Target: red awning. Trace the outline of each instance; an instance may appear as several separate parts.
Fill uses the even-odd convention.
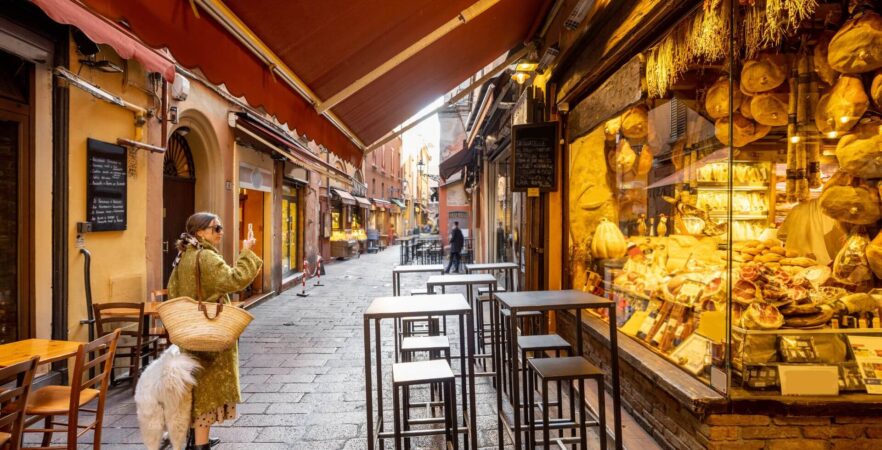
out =
[[[459,14],[477,0],[383,0],[340,0],[281,2],[274,0],[226,0],[225,5],[322,100],[327,100]],[[552,0],[501,0],[485,12],[453,30],[334,107],[330,110],[366,145],[374,142],[500,56],[532,37],[552,4]],[[83,0],[90,7],[114,20],[124,20],[135,34],[154,47],[168,47],[182,66],[199,69],[212,83],[223,84],[236,96],[243,96],[254,106],[261,106],[300,133],[304,133],[356,165],[360,164],[361,151],[329,122],[317,115],[312,105],[282,81],[275,78],[267,66],[229,33],[204,10],[197,19],[190,2],[182,0]]]
[[[96,43],[110,45],[123,59],[134,59],[143,65],[149,72],[157,72],[170,82],[174,81],[175,71],[175,63],[155,50],[144,45],[114,24],[88,10],[83,5],[67,0],[31,0],[56,22],[74,26]]]
[[[196,17],[189,1],[179,0],[82,0],[89,8],[111,20],[127,24],[132,33],[154,48],[168,48],[175,59],[181,66],[191,69],[197,69],[212,83],[225,86],[230,93],[238,97],[244,97],[251,106],[264,109],[278,118],[280,122],[324,146],[345,160],[357,166],[361,164],[362,152],[350,139],[325,118],[317,114],[313,106],[281,80],[277,79],[266,65],[232,36],[219,24],[205,14]],[[63,3],[70,0],[54,0],[53,3]]]

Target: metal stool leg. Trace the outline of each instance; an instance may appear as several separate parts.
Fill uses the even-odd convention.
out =
[[[531,374],[526,375],[527,389],[529,392],[529,397],[523,397],[526,403],[528,398],[529,398],[529,405],[525,407],[526,419],[526,423],[528,432],[527,441],[528,439],[527,448],[531,450],[535,448],[536,435],[535,422],[535,387],[533,375]],[[525,361],[525,371],[529,372],[529,368],[527,367]]]
[[[598,421],[599,425],[598,434],[600,437],[600,450],[607,450],[607,444],[606,420],[605,409],[605,395],[604,380],[602,376],[597,378],[598,388]]]
[[[550,448],[549,412],[548,391],[549,383],[547,379],[542,379],[542,391],[541,393],[543,401],[543,409],[542,413],[543,417],[543,444],[546,449]]]
[[[579,424],[580,432],[580,448],[583,450],[587,450],[587,423],[585,399],[585,393],[584,386],[585,388],[584,378],[579,378],[579,388],[580,420]],[[571,401],[575,401],[574,397]]]
[[[393,386],[393,437],[395,450],[401,450],[401,421],[400,400],[397,386]]]

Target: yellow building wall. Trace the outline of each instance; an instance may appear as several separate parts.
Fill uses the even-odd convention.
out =
[[[51,65],[37,63],[35,73],[35,100],[36,116],[34,122],[35,156],[33,169],[40,182],[34,183],[34,236],[36,236],[34,262],[35,271],[34,275],[35,323],[34,338],[51,338],[52,316],[52,271],[47,269],[52,267],[52,191],[53,187],[52,166],[53,149],[52,144],[52,105],[51,101],[53,77]]]
[[[562,233],[563,207],[563,194],[562,190],[564,175],[562,171],[562,162],[566,154],[562,145],[557,157],[557,190],[546,194],[548,207],[545,216],[543,217],[547,242],[545,251],[546,257],[546,276],[549,290],[558,290],[562,288],[565,271],[561,264],[563,239]],[[534,79],[533,86],[545,92],[551,72],[550,70],[543,75],[539,75]]]
[[[160,136],[154,132],[156,118],[147,118],[154,124],[143,128],[142,133],[136,130],[134,112],[97,98],[71,85],[68,90],[70,99],[69,132],[68,192],[69,198],[68,247],[69,251],[68,324],[70,340],[84,341],[88,339],[88,328],[79,322],[88,317],[83,276],[84,258],[77,249],[77,222],[86,222],[86,184],[87,137],[113,143],[119,138],[138,140],[154,145],[160,145]],[[129,175],[127,182],[127,229],[123,231],[94,232],[83,235],[85,247],[92,253],[91,278],[93,303],[115,301],[144,301],[146,297],[147,261],[146,249],[147,221],[161,218],[161,211],[150,211],[146,208],[148,187],[148,164],[162,164],[161,154],[151,158],[147,152],[129,150],[130,166],[133,161],[137,172]],[[130,83],[139,83],[144,73],[135,62],[114,61],[128,66],[129,85],[122,73],[110,74],[78,67],[78,54],[71,46],[72,72],[110,92],[146,109],[154,107],[153,99]],[[113,59],[112,51],[104,46],[101,55]]]

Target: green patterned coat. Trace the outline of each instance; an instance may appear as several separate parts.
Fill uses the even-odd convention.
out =
[[[193,420],[204,413],[214,411],[225,405],[234,405],[240,402],[239,370],[237,344],[231,348],[220,353],[204,352],[187,352],[199,360],[202,366],[196,377],[196,384],[193,391],[193,406],[191,414]],[[207,242],[200,239],[204,249],[200,255],[201,283],[204,297],[202,301],[230,303],[228,293],[240,291],[247,287],[258,274],[262,264],[261,259],[250,250],[242,250],[234,267],[228,266],[216,248]],[[197,299],[196,278],[196,257],[198,250],[190,245],[182,256],[180,261],[171,274],[168,285],[169,299],[185,296]]]

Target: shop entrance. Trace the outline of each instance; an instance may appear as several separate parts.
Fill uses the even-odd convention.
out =
[[[302,260],[301,253],[301,245],[302,239],[299,226],[301,222],[299,202],[300,198],[300,191],[297,187],[287,184],[283,185],[282,208],[282,269],[283,277],[294,273],[298,271]]]
[[[33,71],[31,65],[14,56],[0,52],[0,134],[0,217],[0,264],[4,268],[0,273],[0,344],[30,337],[33,305],[31,291],[33,251],[34,246],[31,234],[31,226],[33,211],[31,166],[33,157],[30,124],[31,75]]]
[[[189,131],[185,126],[175,131],[170,137],[164,160],[163,209],[164,213],[163,224],[163,286],[167,285],[172,269],[172,264],[177,254],[175,244],[180,234],[185,231],[186,220],[195,212],[195,174],[192,154],[186,136]]]
[[[265,203],[264,192],[256,190],[240,188],[238,216],[239,220],[239,237],[244,240],[248,238],[249,224],[251,225],[256,242],[251,250],[264,261],[264,207]],[[263,293],[264,270],[261,270],[251,285],[241,292],[241,299],[245,299]]]

